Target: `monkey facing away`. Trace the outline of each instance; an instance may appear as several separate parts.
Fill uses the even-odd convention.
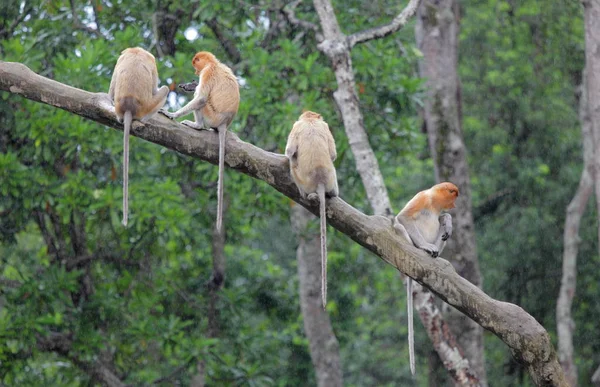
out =
[[[321,115],[310,111],[305,111],[294,125],[288,137],[285,153],[289,160],[291,175],[303,198],[314,200],[318,199],[320,204],[321,259],[322,263],[322,302],[325,309],[327,294],[327,252],[326,229],[326,207],[325,196],[334,197],[339,194],[335,167],[333,163],[337,156],[335,143],[327,123],[323,120]]]
[[[194,93],[194,98],[186,105],[177,111],[172,113],[163,110],[159,112],[170,118],[175,119],[193,112],[195,121],[184,120],[181,123],[194,129],[200,130],[206,127],[216,129],[219,134],[219,157],[217,218],[216,227],[218,232],[222,231],[223,201],[223,185],[224,163],[226,132],[233,119],[237,113],[240,99],[239,88],[237,79],[230,68],[221,62],[210,52],[202,51],[195,54],[192,61],[192,65],[195,69],[195,73],[200,77]],[[190,84],[180,85],[183,90],[188,91]]]
[[[425,251],[434,258],[439,256],[443,250],[447,241],[452,234],[452,218],[450,214],[441,212],[455,208],[455,201],[459,194],[458,188],[452,183],[444,182],[416,194],[399,213],[395,218],[394,227],[406,240],[413,243],[416,247]],[[407,295],[409,351],[411,373],[415,375],[414,342],[413,309],[412,284],[412,279],[408,276],[407,285]]]
[[[119,122],[123,122],[124,127],[123,152],[123,225],[127,227],[128,217],[128,188],[129,154],[129,135],[133,118],[145,122],[163,106],[166,101],[169,90],[167,86],[158,87],[158,73],[155,58],[151,53],[139,47],[123,49],[114,69],[109,89],[109,96],[114,103],[116,116]]]

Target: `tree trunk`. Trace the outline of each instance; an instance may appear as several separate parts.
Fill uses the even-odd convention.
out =
[[[592,131],[592,135],[594,139],[594,149],[600,149],[600,0],[583,0],[584,10],[585,34],[585,49],[587,81],[587,99],[589,106],[589,112]],[[599,217],[600,215],[600,152],[595,152],[594,157],[594,177],[596,197],[596,203]],[[600,242],[600,221],[598,227],[598,239]]]
[[[215,225],[212,236],[213,270],[210,278],[206,286],[209,300],[207,317],[208,323],[207,337],[211,338],[215,338],[219,337],[220,329],[220,311],[218,307],[218,303],[220,296],[220,290],[224,287],[226,257],[225,253],[226,233],[226,229],[224,226],[219,233]],[[204,387],[206,376],[206,365],[204,357],[197,360],[196,368],[197,372],[190,382],[190,387]],[[228,195],[225,195],[223,205],[223,218],[225,219],[228,208]]]
[[[359,101],[356,90],[349,45],[346,38],[341,31],[329,0],[314,0],[314,5],[321,21],[321,26],[325,39],[320,45],[319,49],[327,55],[331,61],[336,78],[338,89],[333,93],[337,106],[340,111],[350,146],[356,162],[356,166],[361,178],[368,197],[375,214],[391,216],[392,212],[387,190],[377,160],[368,140],[364,125],[363,117],[359,107]]]
[[[600,0],[581,0],[584,7],[585,40],[586,76],[584,79],[586,86],[584,90],[587,94],[588,109],[590,124],[594,146],[593,165],[593,175],[596,200],[596,208],[600,219],[600,150],[600,111]],[[591,378],[594,385],[600,385],[600,367]],[[600,241],[600,222],[598,222],[598,241]]]
[[[292,225],[298,239],[297,257],[300,288],[300,301],[304,324],[304,330],[309,342],[310,354],[316,372],[317,385],[321,387],[328,387],[343,386],[343,381],[338,342],[332,328],[328,313],[322,308],[321,293],[321,274],[320,235],[318,227],[309,228],[310,222],[314,223],[318,219],[301,205],[294,205],[292,209],[291,218]]]
[[[567,207],[564,231],[564,244],[561,285],[558,298],[556,310],[559,361],[565,372],[566,377],[571,386],[578,386],[578,380],[577,370],[574,360],[573,335],[574,325],[571,311],[573,298],[576,290],[577,258],[579,242],[579,229],[581,219],[594,186],[594,176],[593,162],[594,150],[586,88],[586,71],[583,72],[583,81],[580,96],[580,106],[579,113],[582,130],[583,154],[584,165],[577,190],[573,198]]]
[[[593,386],[596,387],[600,387],[600,367],[598,367],[592,376],[591,381]]]
[[[426,84],[428,96],[425,102],[425,118],[431,153],[434,160],[436,182],[451,181],[459,187],[460,194],[456,202],[456,209],[452,210],[454,232],[443,254],[449,257],[459,274],[477,286],[481,287],[481,274],[479,269],[472,211],[470,179],[461,124],[460,89],[457,68],[459,20],[459,4],[454,0],[423,0],[418,10],[415,33],[418,46],[424,56],[419,65],[420,75],[428,80]],[[483,330],[473,321],[454,309],[450,309],[446,316],[451,327],[482,386],[487,386],[483,340]]]

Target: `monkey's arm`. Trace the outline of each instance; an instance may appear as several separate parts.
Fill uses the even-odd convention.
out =
[[[194,111],[199,111],[205,106],[207,102],[207,98],[203,96],[197,96],[191,101],[186,105],[177,111],[172,113],[165,110],[160,110],[159,112],[164,115],[171,119],[175,119],[188,114]]]
[[[112,76],[109,88],[109,92],[108,94],[110,98],[110,99],[114,104],[114,99],[116,80],[116,76],[114,72]]]
[[[395,229],[401,234],[406,233],[409,237],[412,242],[416,247],[425,251],[433,257],[436,258],[439,254],[439,249],[437,245],[427,242],[422,235],[419,230],[416,224],[418,220],[412,219],[398,214],[395,219],[397,220],[394,224]],[[404,230],[399,229],[398,224],[401,225]]]
[[[329,154],[331,158],[332,162],[333,160],[334,162],[337,157],[337,155],[335,143],[332,136],[330,137],[328,137],[328,144]]]
[[[288,158],[288,159],[292,160],[295,156],[298,149],[297,145],[296,145],[295,141],[289,141],[287,145],[285,150],[285,154]]]
[[[452,222],[452,218],[450,214],[446,213],[439,216],[439,220],[440,226],[438,231],[438,235],[436,237],[435,244],[438,248],[438,254],[441,254],[445,246],[447,240],[451,237],[453,230]]]

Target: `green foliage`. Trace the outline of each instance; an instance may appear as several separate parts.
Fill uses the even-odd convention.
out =
[[[216,207],[216,167],[131,138],[130,227],[121,227],[121,133],[65,112],[6,93],[0,95],[0,342],[0,385],[89,385],[93,382],[86,368],[101,360],[129,385],[190,384],[201,360],[208,385],[314,385],[314,374],[300,313],[294,239],[289,220],[290,201],[264,183],[226,171],[226,284],[216,297],[206,287],[212,272],[212,232]],[[576,2],[541,3],[531,0],[514,3],[498,0],[463,1],[460,48],[463,124],[470,163],[479,252],[486,291],[493,297],[519,303],[553,333],[555,300],[559,286],[564,210],[576,186],[581,168],[581,150],[575,93],[583,63],[582,11]],[[196,78],[189,61],[193,52],[207,49],[234,68],[242,83],[240,109],[231,129],[244,140],[270,151],[282,153],[290,127],[304,109],[319,111],[327,120],[337,143],[341,197],[366,212],[371,212],[333,98],[336,82],[330,61],[317,50],[314,33],[290,26],[280,12],[281,2],[186,2],[174,0],[156,3],[134,1],[75,3],[78,25],[67,2],[7,2],[0,7],[0,55],[2,60],[22,62],[42,75],[81,89],[106,93],[116,58],[124,48],[137,45],[150,49],[157,58],[161,84],[176,85]],[[405,292],[396,272],[337,231],[329,229],[330,297],[328,308],[340,347],[346,385],[426,385],[430,343],[417,323],[417,382],[410,378],[406,340]],[[354,47],[352,58],[364,122],[396,210],[418,191],[434,183],[426,136],[419,130],[423,92],[416,65],[422,54],[415,46],[412,24],[399,33]],[[581,255],[575,312],[577,360],[584,381],[600,361],[596,322],[599,318],[595,213],[591,203],[581,228]],[[349,34],[389,22],[405,5],[387,0],[369,1],[333,1],[342,30]],[[485,336],[489,379],[500,385],[528,385],[522,369],[512,360],[506,346],[490,334]],[[318,24],[311,2],[302,2],[295,11],[298,18]],[[208,22],[215,20],[223,37],[238,50],[241,60],[237,63]],[[182,106],[191,96],[171,94],[170,108]],[[70,342],[67,350],[47,345],[56,336]],[[167,13],[170,23],[154,24],[154,17]],[[32,15],[8,29],[24,12]],[[171,55],[163,52],[171,41],[176,49]],[[198,32],[196,39],[185,38],[190,30]]]

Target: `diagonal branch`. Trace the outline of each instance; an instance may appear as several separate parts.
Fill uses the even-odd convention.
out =
[[[288,5],[282,8],[283,13],[290,24],[303,28],[303,29],[313,31],[318,42],[323,41],[323,37],[320,31],[320,29],[316,24],[300,19],[296,16],[295,11],[296,7],[301,3],[301,0],[296,0]]]
[[[566,382],[548,333],[532,316],[516,305],[492,299],[480,289],[458,275],[450,263],[444,259],[432,259],[422,251],[409,244],[396,234],[389,219],[382,216],[369,216],[362,213],[339,198],[333,198],[328,202],[327,217],[330,225],[436,294],[443,300],[464,313],[483,327],[496,335],[509,346],[515,358],[526,366],[533,380],[537,385],[552,386],[565,386]],[[106,93],[93,93],[71,87],[38,75],[20,63],[0,62],[0,90],[8,91],[31,100],[51,105],[111,127],[121,130],[123,126],[115,120],[114,110]],[[241,141],[233,132],[228,135],[225,163],[230,169],[264,181],[275,189],[302,205],[314,214],[319,212],[318,204],[302,199],[290,176],[287,158],[283,155],[267,152],[251,144]],[[132,127],[132,134],[136,136],[178,152],[216,165],[218,161],[218,135],[212,131],[195,131],[161,116],[155,116],[144,125],[136,121]]]
[[[348,36],[348,43],[350,48],[359,43],[363,43],[368,41],[385,37],[403,28],[407,22],[416,12],[421,0],[410,0],[409,4],[405,7],[403,11],[398,15],[388,24],[358,32]]]

